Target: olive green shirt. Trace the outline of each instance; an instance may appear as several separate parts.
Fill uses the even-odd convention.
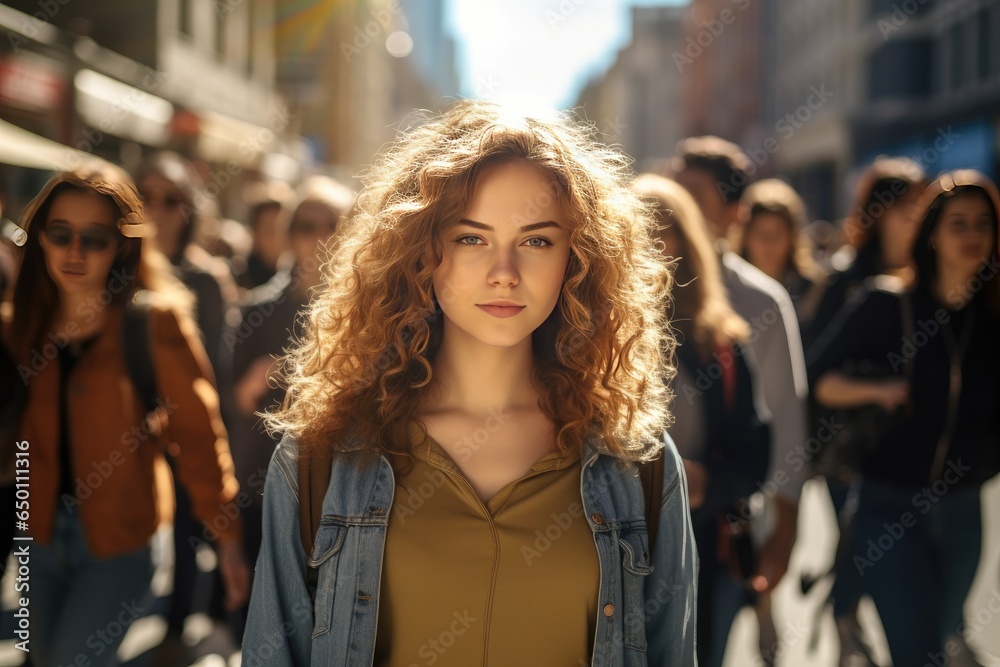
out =
[[[507,485],[484,504],[457,465],[430,436],[414,447],[410,465],[397,472],[395,496],[385,545],[374,665],[381,667],[444,666],[589,666],[594,639],[600,566],[592,532],[585,518],[580,493],[580,453],[546,455],[523,477]]]

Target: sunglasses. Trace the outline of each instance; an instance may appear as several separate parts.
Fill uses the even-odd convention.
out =
[[[91,228],[76,233],[66,225],[46,225],[43,232],[51,245],[59,247],[68,247],[72,245],[75,237],[79,236],[81,249],[85,252],[100,252],[105,250],[113,243],[115,234],[111,229],[104,227]]]

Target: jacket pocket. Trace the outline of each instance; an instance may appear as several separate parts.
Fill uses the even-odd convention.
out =
[[[313,554],[308,560],[308,566],[318,570],[318,577],[314,608],[314,627],[312,635],[313,639],[330,631],[338,566],[342,548],[347,534],[347,526],[335,524],[321,524],[315,542]]]
[[[626,648],[645,652],[647,646],[645,632],[644,590],[646,578],[653,570],[650,560],[647,537],[644,529],[623,531],[618,539],[621,552],[624,613],[623,621],[624,643]]]

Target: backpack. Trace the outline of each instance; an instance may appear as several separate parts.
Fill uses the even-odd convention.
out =
[[[299,488],[299,516],[300,538],[307,558],[313,553],[315,537],[318,533],[322,516],[322,505],[331,477],[331,461],[329,452],[300,455],[298,472]],[[664,460],[662,454],[658,459],[640,464],[640,474],[645,500],[645,515],[650,555],[654,550],[660,515],[664,473]],[[306,567],[307,586],[311,600],[315,601],[319,572],[318,568]]]

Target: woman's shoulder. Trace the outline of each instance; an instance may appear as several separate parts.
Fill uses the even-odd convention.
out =
[[[154,342],[164,343],[181,342],[199,338],[199,334],[195,320],[185,311],[184,306],[173,303],[169,296],[161,294],[151,290],[143,290],[136,294],[131,313],[135,316],[146,318],[151,338]]]

